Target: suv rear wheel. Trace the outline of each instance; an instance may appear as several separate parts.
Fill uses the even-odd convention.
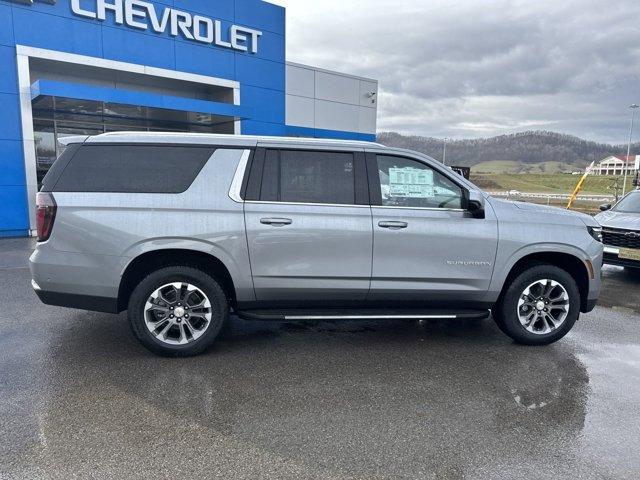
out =
[[[193,356],[201,353],[213,343],[229,315],[229,309],[226,296],[221,286],[216,280],[200,270],[185,266],[173,266],[158,270],[150,274],[140,282],[134,290],[129,301],[128,314],[133,333],[146,348],[157,354],[168,356]]]
[[[495,320],[500,329],[518,343],[530,345],[545,345],[560,340],[569,332],[579,317],[580,309],[580,293],[577,283],[568,272],[555,266],[546,264],[530,267],[522,272],[507,286],[503,296],[493,312]]]

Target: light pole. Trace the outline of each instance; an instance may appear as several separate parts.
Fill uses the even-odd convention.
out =
[[[629,106],[632,112],[631,117],[629,140],[627,154],[625,161],[623,164],[624,171],[623,190],[622,196],[624,197],[626,193],[626,188],[628,168],[628,163],[630,155],[634,124],[635,114],[636,109],[640,108],[640,105],[636,104],[633,104]]]
[[[447,146],[448,138],[444,138],[443,153],[443,160],[442,164],[446,166],[446,150]]]

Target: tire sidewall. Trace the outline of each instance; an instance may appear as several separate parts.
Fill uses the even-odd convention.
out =
[[[517,342],[532,345],[542,345],[552,343],[564,337],[572,328],[579,317],[581,304],[580,293],[577,283],[569,273],[562,269],[551,265],[540,265],[526,270],[516,277],[508,288],[498,307],[498,314],[496,320],[500,329]],[[520,322],[518,316],[518,302],[522,294],[527,287],[535,282],[544,279],[548,279],[556,281],[564,287],[569,297],[569,312],[563,324],[557,329],[547,334],[541,335],[530,333]]]
[[[217,281],[202,271],[189,267],[176,266],[163,268],[152,273],[146,277],[136,286],[130,298],[128,309],[128,316],[133,333],[146,348],[157,354],[168,356],[189,356],[201,353],[213,343],[227,319],[229,314],[228,302],[223,290]],[[206,332],[198,339],[185,345],[171,345],[158,340],[148,329],[145,322],[144,309],[148,299],[154,291],[164,285],[177,282],[182,282],[191,284],[203,291],[211,303],[212,317]]]

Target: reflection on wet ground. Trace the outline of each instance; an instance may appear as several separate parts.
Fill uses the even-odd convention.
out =
[[[126,318],[42,306],[28,289],[28,271],[18,268],[0,270],[0,288],[6,293],[0,321],[0,478],[211,478],[451,478],[640,478],[640,409],[640,318],[635,312],[600,308],[583,318],[565,341],[543,349],[512,345],[490,321],[446,322],[433,321],[260,323],[234,319],[216,346],[204,356],[180,360],[154,357],[139,346],[129,332]]]

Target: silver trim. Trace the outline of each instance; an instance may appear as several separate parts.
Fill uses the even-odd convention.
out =
[[[247,167],[248,162],[251,152],[250,150],[244,150],[237,167],[230,187],[229,194],[230,199],[237,203],[244,203],[243,199],[241,198],[241,194],[242,184]]]
[[[290,205],[311,206],[334,207],[339,207],[362,208],[371,208],[371,205],[362,205],[340,204],[312,203],[290,202],[264,201],[245,201],[245,203],[250,204],[257,204],[280,205]]]
[[[460,212],[463,213],[468,211],[464,209],[444,208],[417,207],[392,206],[385,206],[371,205],[372,208],[390,209],[413,210],[438,211]]]
[[[620,250],[618,248],[606,246],[604,248],[604,252],[607,253],[618,255],[619,255]]]
[[[434,208],[420,207],[404,207],[388,206],[366,205],[344,204],[311,203],[297,202],[288,202],[266,201],[244,201],[248,204],[262,204],[285,205],[317,206],[336,207],[366,208],[400,209],[403,210],[414,210],[435,211],[464,213],[467,211],[463,209]]]
[[[41,288],[37,283],[36,281],[32,279],[31,282],[32,288],[36,291],[40,291],[41,289]]]
[[[287,320],[347,320],[351,319],[353,320],[380,319],[455,319],[459,317],[456,315],[342,315],[308,316],[294,315],[283,317]]]

